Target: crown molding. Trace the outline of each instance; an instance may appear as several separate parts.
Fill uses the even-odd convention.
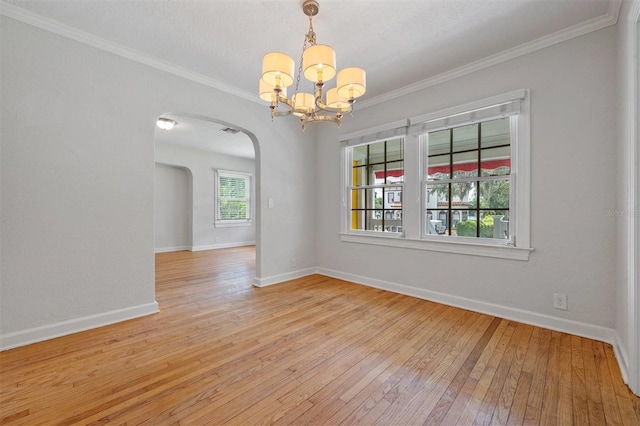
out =
[[[606,14],[542,37],[515,47],[484,58],[443,73],[363,101],[358,101],[358,109],[363,109],[401,97],[411,93],[431,87],[513,59],[542,49],[589,33],[616,24],[623,0],[611,0]]]
[[[358,102],[359,109],[367,108],[451,80],[536,51],[589,33],[617,23],[621,7],[622,0],[611,0],[606,14],[521,45],[484,58],[446,72],[363,101]],[[0,14],[10,18],[79,42],[175,75],[256,103],[263,104],[255,95],[217,80],[189,70],[135,50],[106,40],[28,11],[19,7],[0,1]]]
[[[57,21],[49,19],[16,6],[2,2],[0,2],[0,14],[7,17],[58,35],[134,61],[151,67],[224,92],[253,102],[262,104],[261,100],[254,94],[245,91],[212,78],[143,53],[65,25]]]

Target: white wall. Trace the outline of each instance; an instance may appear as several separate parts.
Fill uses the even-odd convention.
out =
[[[406,293],[431,295],[472,307],[561,328],[576,325],[575,332],[600,338],[608,337],[615,324],[615,276],[614,245],[617,225],[605,215],[605,210],[615,208],[616,162],[616,28],[610,27],[404,96],[355,112],[353,119],[346,120],[339,132],[347,133],[431,112],[523,88],[531,89],[531,243],[534,250],[528,262],[340,242],[340,150],[337,131],[320,133],[317,148],[318,231],[316,235],[319,266],[329,272],[377,285],[403,289]],[[568,311],[560,311],[552,308],[552,293],[568,294]]]
[[[638,294],[638,266],[640,266],[638,244],[639,231],[638,226],[639,220],[636,216],[640,210],[638,206],[640,195],[638,191],[640,183],[636,181],[638,176],[638,158],[640,151],[638,144],[638,116],[640,112],[638,103],[640,98],[639,76],[640,30],[636,21],[640,12],[640,0],[623,2],[618,26],[619,46],[619,101],[620,121],[618,143],[617,179],[619,183],[616,188],[616,214],[614,218],[617,228],[616,259],[616,329],[622,359],[621,370],[625,379],[636,394],[640,394],[640,349],[638,339],[640,335],[640,323],[638,323],[640,298]]]
[[[155,168],[154,224],[155,234],[155,251],[160,252],[184,250],[190,250],[192,246],[192,238],[191,234],[192,226],[192,174],[187,168],[156,163]]]
[[[200,250],[251,244],[255,242],[255,219],[250,226],[228,227],[218,227],[214,226],[215,200],[215,169],[249,173],[253,176],[252,181],[252,195],[255,195],[255,164],[254,160],[205,151],[186,148],[179,145],[156,143],[156,162],[177,165],[187,168],[193,177],[193,201],[190,207],[193,219],[191,238],[192,243],[189,249]],[[159,246],[156,240],[156,250],[170,248],[171,246]],[[255,218],[255,203],[252,203],[251,217]]]
[[[154,135],[156,118],[166,111],[190,113],[222,120],[250,133],[260,145],[256,147],[256,172],[258,179],[257,278],[263,280],[315,266],[314,227],[314,156],[313,132],[301,133],[296,119],[272,123],[267,107],[2,16],[0,21],[1,147],[1,260],[2,280],[0,347],[6,348],[154,311]],[[274,198],[275,208],[267,209],[265,203],[267,198]],[[297,268],[289,266],[292,256],[297,258]]]

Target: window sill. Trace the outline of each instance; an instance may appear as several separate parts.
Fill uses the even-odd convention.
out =
[[[244,221],[242,222],[214,222],[214,226],[222,228],[223,227],[245,227],[252,226],[252,222],[248,222]]]
[[[382,246],[403,248],[441,252],[497,258],[524,261],[528,261],[533,248],[525,248],[472,243],[466,242],[444,241],[438,241],[415,239],[403,238],[398,236],[351,234],[341,233],[341,241],[354,243],[378,245]]]

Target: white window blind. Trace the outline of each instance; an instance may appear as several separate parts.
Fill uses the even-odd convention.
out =
[[[216,221],[250,221],[250,176],[242,174],[219,171],[217,174],[217,202]]]

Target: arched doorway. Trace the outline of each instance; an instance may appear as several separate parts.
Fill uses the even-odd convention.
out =
[[[164,167],[169,166],[187,171],[190,178],[190,190],[189,210],[187,214],[178,213],[184,222],[184,216],[188,217],[190,244],[186,249],[178,243],[174,247],[194,251],[255,245],[256,275],[260,273],[259,269],[260,243],[259,183],[260,175],[259,147],[256,137],[249,131],[233,124],[213,118],[193,114],[176,112],[167,112],[160,116],[174,122],[175,126],[169,130],[156,129],[154,138],[156,168],[160,164]],[[246,176],[247,195],[246,206],[247,217],[246,221],[220,220],[220,199],[218,191],[221,175]],[[170,234],[172,230],[157,228],[167,223],[156,223],[156,252],[169,251],[172,246],[159,247],[160,236]],[[184,183],[169,180],[163,184],[184,188]],[[168,180],[165,169],[161,169],[164,178]],[[155,185],[162,184],[156,178]],[[175,194],[168,197],[176,198]]]

